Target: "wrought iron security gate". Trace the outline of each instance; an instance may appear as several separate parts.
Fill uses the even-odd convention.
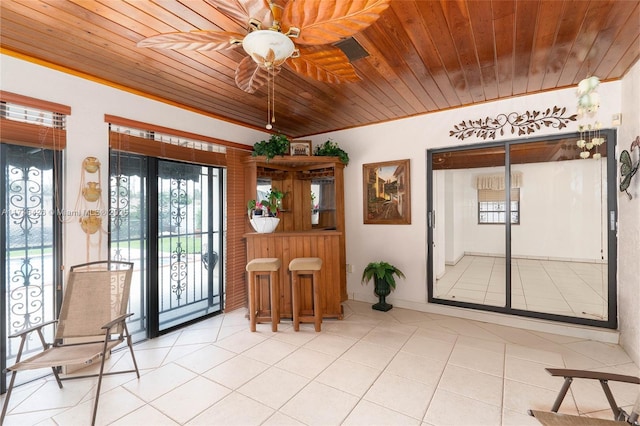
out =
[[[0,259],[0,288],[3,296],[0,302],[1,342],[0,372],[15,362],[19,339],[8,339],[8,335],[56,318],[60,292],[54,284],[62,282],[61,261],[61,225],[56,207],[62,204],[57,200],[61,155],[59,151],[7,144],[2,143],[0,147],[0,162],[2,170],[0,185],[3,190],[0,208]],[[41,343],[37,340],[27,340],[27,352],[41,350]],[[18,375],[18,382],[29,381],[34,375]],[[6,374],[1,374],[1,392],[6,390]],[[47,327],[44,332],[53,334],[53,327]],[[42,370],[33,374],[43,375]]]
[[[134,261],[137,270],[135,281],[139,290],[131,295],[132,311],[136,312],[134,329],[151,337],[171,328],[222,310],[223,269],[218,263],[222,250],[222,169],[150,158],[137,155],[114,152],[111,159],[111,252],[113,258]]]

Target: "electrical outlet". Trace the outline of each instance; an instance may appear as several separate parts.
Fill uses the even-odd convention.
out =
[[[617,113],[619,114],[613,114],[612,119],[612,125],[615,126],[620,126],[621,124],[621,113]]]

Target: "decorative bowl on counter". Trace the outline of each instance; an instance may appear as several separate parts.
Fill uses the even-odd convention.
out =
[[[250,221],[252,226],[256,232],[261,233],[270,233],[274,232],[281,218],[266,216],[254,215]]]

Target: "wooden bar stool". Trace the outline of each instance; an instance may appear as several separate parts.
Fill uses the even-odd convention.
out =
[[[246,265],[246,269],[249,273],[249,303],[250,331],[256,332],[256,323],[271,322],[273,332],[277,332],[277,325],[280,320],[279,305],[280,307],[280,288],[278,280],[278,271],[281,265],[281,260],[277,258],[257,258],[252,260]],[[258,308],[258,292],[257,288],[259,275],[265,275],[269,277],[270,295],[270,316],[263,315],[259,315]]]
[[[313,322],[316,332],[321,331],[322,314],[322,310],[320,290],[320,272],[322,265],[322,259],[315,257],[304,257],[300,258],[294,258],[289,264],[289,270],[291,271],[292,289],[292,300],[293,320],[294,330],[299,332],[299,326],[300,322]],[[301,308],[299,275],[312,275],[313,305],[313,316],[304,316],[300,315]]]

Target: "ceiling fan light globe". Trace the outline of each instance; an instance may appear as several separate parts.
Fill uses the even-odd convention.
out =
[[[244,49],[252,58],[256,63],[267,68],[271,68],[280,65],[294,53],[295,48],[294,44],[289,37],[279,32],[271,30],[257,30],[248,34],[243,40],[242,44]]]

